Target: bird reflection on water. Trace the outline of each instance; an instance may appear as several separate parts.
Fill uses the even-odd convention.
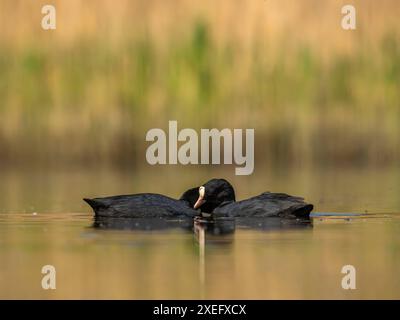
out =
[[[252,229],[262,231],[268,231],[299,228],[308,228],[312,227],[312,220],[308,219],[284,219],[276,217],[266,219],[260,218],[230,218],[222,217],[218,218],[212,217],[201,217],[178,219],[148,218],[122,218],[100,217],[95,216],[92,228],[107,230],[156,231],[178,229],[186,230],[188,232],[197,234],[197,230],[200,228],[204,229],[204,233],[211,236],[221,236],[233,234],[237,228],[246,229]]]
[[[189,218],[179,219],[147,218],[123,218],[101,217],[95,216],[92,227],[97,229],[106,230],[116,230],[148,232],[173,230],[180,229],[186,232],[194,234],[196,241],[196,246],[198,246],[200,295],[203,299],[206,295],[205,290],[206,264],[206,244],[219,245],[231,245],[234,241],[234,234],[237,229],[252,229],[264,232],[279,230],[299,228],[312,228],[312,221],[309,219],[286,219],[277,217],[265,219],[261,218],[246,218],[208,217],[198,216],[193,219]]]

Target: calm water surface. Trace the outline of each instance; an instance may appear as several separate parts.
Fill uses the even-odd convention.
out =
[[[167,173],[156,170],[139,174],[106,171],[94,172],[65,171],[50,172],[4,171],[0,189],[0,298],[121,298],[125,299],[200,298],[254,298],[258,299],[337,298],[353,299],[360,298],[400,298],[400,235],[399,174],[398,170],[366,171],[327,170],[322,172],[277,172],[263,171],[255,178],[245,178],[200,171],[194,172],[184,169],[178,177],[172,172]],[[140,220],[130,221],[95,221],[90,211],[80,200],[84,196],[140,192],[158,192],[175,196],[195,182],[206,180],[211,176],[223,176],[233,181],[239,199],[264,191],[283,191],[304,196],[315,204],[317,213],[310,224],[283,224],[278,221],[240,220],[224,220],[211,223],[187,221]],[[55,265],[57,272],[57,290],[46,290],[41,289],[41,267],[48,264]],[[341,267],[350,264],[357,269],[356,290],[342,290],[341,285]]]

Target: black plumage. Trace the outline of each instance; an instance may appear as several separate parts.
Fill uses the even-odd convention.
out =
[[[191,190],[193,191],[188,190],[179,200],[158,194],[148,193],[128,195],[123,195],[100,198],[88,199],[89,198],[82,199],[92,207],[96,215],[100,217],[116,217],[139,218],[156,218],[163,217],[167,218],[194,217],[199,213],[189,204],[194,203],[193,197],[196,197],[197,190]]]
[[[202,211],[211,213],[216,216],[245,217],[258,217],[305,218],[309,218],[309,214],[313,209],[313,205],[305,202],[303,198],[289,195],[282,193],[277,193],[265,192],[257,196],[247,199],[239,201],[235,201],[235,194],[232,185],[224,179],[212,179],[203,185],[204,193],[202,203],[199,207]]]
[[[192,218],[199,215],[199,209],[204,213],[209,213],[216,217],[220,216],[237,217],[247,217],[266,218],[270,217],[289,218],[303,218],[308,219],[311,211],[313,210],[313,205],[305,202],[303,198],[280,193],[265,192],[257,196],[236,202],[235,192],[231,184],[226,179],[212,179],[200,187],[193,188],[186,191],[178,200],[159,194],[147,193],[128,195],[124,195],[90,199],[84,199],[93,209],[97,217],[153,218]]]

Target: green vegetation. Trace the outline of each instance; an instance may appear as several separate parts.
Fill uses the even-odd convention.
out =
[[[333,49],[327,59],[320,51],[320,44],[305,42],[288,47],[292,35],[276,44],[255,37],[245,45],[234,37],[217,40],[215,25],[197,16],[184,24],[186,31],[178,33],[165,32],[163,41],[146,31],[138,31],[124,36],[114,44],[100,36],[75,36],[74,41],[64,44],[60,41],[28,40],[22,46],[7,40],[0,47],[0,158],[2,163],[89,163],[144,164],[145,134],[150,128],[159,127],[166,128],[168,121],[176,119],[183,126],[196,128],[225,127],[256,128],[256,157],[266,163],[312,165],[329,163],[350,164],[368,164],[397,163],[400,159],[400,41],[398,34],[388,29],[372,41],[358,41],[350,53]]]

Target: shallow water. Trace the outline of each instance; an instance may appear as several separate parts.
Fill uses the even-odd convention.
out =
[[[183,176],[178,183],[173,174],[154,184],[159,173],[143,173],[134,177],[118,172],[85,173],[79,172],[60,172],[43,174],[36,172],[9,172],[3,175],[1,187],[0,242],[0,298],[86,298],[161,299],[167,298],[192,299],[204,298],[273,299],[379,298],[400,299],[400,215],[395,213],[399,208],[397,172],[325,172],[325,184],[321,175],[302,173],[302,179],[295,173],[266,173],[251,183],[232,177],[240,198],[265,190],[280,191],[303,195],[317,206],[311,223],[283,223],[279,221],[245,220],[225,220],[209,223],[202,221],[125,220],[95,221],[90,211],[80,200],[82,196],[148,191],[174,195],[194,180],[209,178],[202,172]],[[43,265],[53,265],[56,269],[56,290],[43,290],[41,286]],[[341,286],[343,266],[351,264],[356,268],[356,290],[344,290]]]
[[[130,299],[197,298],[290,298],[400,298],[400,280],[398,273],[400,266],[400,216],[381,215],[349,217],[315,217],[311,226],[290,226],[266,229],[256,223],[251,227],[239,225],[234,228],[230,225],[223,231],[219,228],[211,228],[207,233],[203,226],[195,226],[194,230],[185,222],[182,228],[172,221],[172,229],[151,230],[151,224],[141,223],[145,228],[125,226],[125,230],[93,228],[93,219],[90,215],[74,214],[14,214],[1,216],[0,227],[1,239],[0,298],[126,298]],[[56,290],[42,290],[41,285],[41,267],[48,264],[54,265],[56,269]],[[341,267],[350,264],[356,267],[356,290],[344,290],[341,286]]]

